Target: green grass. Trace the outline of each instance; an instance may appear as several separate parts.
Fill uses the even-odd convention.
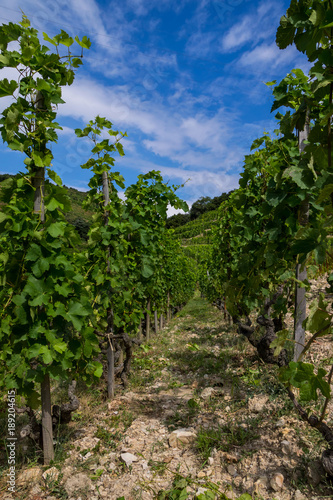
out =
[[[213,449],[229,452],[234,446],[240,447],[245,445],[245,444],[258,438],[259,436],[256,432],[258,421],[254,420],[252,429],[249,420],[247,429],[237,425],[228,425],[220,427],[206,429],[202,428],[199,430],[196,441],[196,447],[202,458],[206,462],[211,455]]]

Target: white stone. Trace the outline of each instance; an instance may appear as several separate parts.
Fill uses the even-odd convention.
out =
[[[269,399],[268,396],[256,396],[254,397],[248,401],[248,406],[250,411],[257,413],[258,413],[264,410],[267,403]]]
[[[127,453],[122,453],[120,456],[120,458],[126,465],[128,468],[134,462],[138,461],[139,459],[138,457],[131,453]]]
[[[213,457],[209,457],[208,459],[208,463],[211,467],[214,463],[214,461]]]
[[[177,429],[170,434],[169,439],[169,443],[170,447],[176,448],[193,442],[196,437],[196,435],[192,430],[186,429]]]
[[[216,395],[216,391],[215,389],[211,387],[206,387],[202,392],[200,396],[200,398],[205,400],[215,396]]]
[[[305,496],[302,494],[300,490],[296,490],[294,497],[294,500],[307,500]]]
[[[235,467],[232,465],[228,465],[227,469],[228,473],[232,476],[236,476],[237,475],[237,471]]]
[[[81,450],[85,450],[89,449],[90,450],[94,448],[99,442],[100,440],[99,438],[91,437],[88,436],[80,440],[78,440],[73,443],[75,448],[79,448]]]
[[[51,468],[46,470],[42,475],[43,479],[46,481],[55,481],[58,479],[60,472],[56,467],[51,467]]]
[[[20,473],[17,479],[18,483],[23,483],[27,482],[32,483],[37,482],[42,473],[41,469],[37,467],[27,469]]]
[[[270,484],[270,485],[274,491],[278,491],[282,489],[284,481],[284,476],[280,473],[276,473],[276,475],[275,473],[271,479]]]
[[[204,495],[207,491],[207,489],[202,487],[199,487],[197,491],[196,492],[196,497],[198,497],[200,495]]]
[[[282,451],[285,455],[290,455],[292,451],[291,445],[289,441],[285,440],[284,439],[281,443],[281,447]]]

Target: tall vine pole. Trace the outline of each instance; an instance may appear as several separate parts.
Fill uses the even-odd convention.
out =
[[[54,458],[53,436],[51,399],[50,378],[48,373],[45,373],[41,386],[42,429],[42,434],[43,450],[44,464],[49,464]],[[45,209],[44,205],[45,187],[45,166],[39,167],[35,165],[32,169],[32,184],[35,190],[34,193],[34,213],[39,215],[40,221],[43,225],[45,221]],[[36,95],[36,99],[35,106],[37,119],[39,114],[43,113],[44,105],[44,99],[42,94],[39,90]],[[41,152],[44,153],[46,148],[46,144],[41,142]],[[38,132],[38,127],[36,124],[35,129],[35,133]],[[44,306],[40,306],[41,311]]]
[[[301,357],[305,342],[305,331],[303,324],[306,318],[306,291],[304,285],[302,287],[301,283],[304,284],[307,279],[307,270],[305,262],[301,263],[297,262],[296,267],[295,303],[294,330],[294,338],[295,342],[294,355],[294,361],[298,361]],[[299,150],[301,156],[303,154],[305,147],[305,141],[308,139],[310,126],[309,108],[306,113],[306,117],[304,129],[299,131]],[[300,225],[303,227],[307,226],[309,218],[309,200],[307,195],[300,205],[299,209],[298,218]]]
[[[108,373],[107,383],[108,387],[108,398],[113,400],[114,394],[114,387],[115,383],[114,376],[115,351],[112,338],[108,335],[107,359]],[[102,179],[103,201],[104,207],[107,207],[110,201],[110,193],[108,173],[107,171],[103,171],[102,175]],[[113,332],[113,323],[112,319],[113,317],[113,313],[110,307],[107,312],[107,319],[109,334]],[[108,247],[107,252],[107,271],[110,275],[110,247]],[[109,213],[106,209],[105,216],[105,225],[108,226]]]

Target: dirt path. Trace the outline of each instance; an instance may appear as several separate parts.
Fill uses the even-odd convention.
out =
[[[2,490],[0,498],[7,499],[51,500],[60,499],[118,500],[189,499],[208,500],[216,498],[236,498],[264,500],[298,500],[332,498],[321,472],[318,460],[322,443],[318,435],[298,420],[276,377],[276,369],[261,364],[252,348],[225,323],[220,312],[208,305],[204,300],[197,298],[192,300],[174,320],[146,346],[137,349],[133,363],[130,386],[127,391],[118,390],[115,399],[109,403],[104,400],[104,385],[81,393],[81,408],[74,415],[74,420],[61,431],[56,452],[56,462],[53,468],[41,468],[25,450],[27,464],[18,475],[18,495],[9,495]]]

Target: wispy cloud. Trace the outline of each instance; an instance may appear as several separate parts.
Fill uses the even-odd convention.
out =
[[[245,15],[240,21],[233,25],[222,39],[221,47],[222,51],[229,52],[235,51],[246,44],[249,46],[254,46],[263,40],[270,38],[274,35],[276,28],[274,24],[272,24],[272,18],[277,18],[277,20],[282,13],[283,9],[282,3],[269,1],[270,2],[263,2],[257,7],[255,12],[252,14]]]

